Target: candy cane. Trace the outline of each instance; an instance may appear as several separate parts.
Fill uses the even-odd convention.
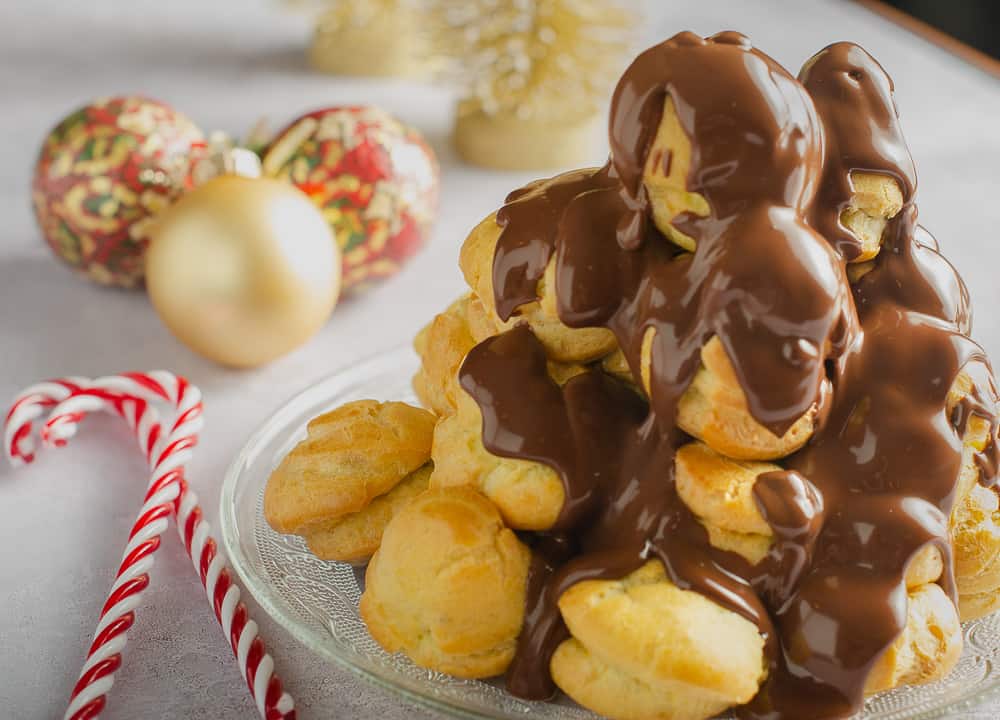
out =
[[[146,374],[132,373],[93,380],[69,378],[31,386],[18,397],[7,416],[4,441],[7,455],[16,466],[34,460],[33,425],[47,410],[51,414],[39,432],[44,443],[55,448],[64,445],[88,412],[111,409],[129,423],[153,472],[144,501],[132,530],[121,562],[65,716],[66,720],[87,720],[101,714],[121,660],[121,652],[149,578],[148,574],[169,516],[174,516],[182,542],[205,589],[217,619],[224,630],[261,716],[268,719],[295,718],[294,702],[274,673],[274,665],[231,577],[193,491],[184,480],[184,466],[188,462],[202,424],[200,391],[183,379],[159,370]],[[175,412],[172,424],[161,423],[154,404],[169,403]]]

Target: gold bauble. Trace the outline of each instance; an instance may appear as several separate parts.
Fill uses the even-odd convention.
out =
[[[335,306],[340,288],[340,260],[338,247],[327,222],[306,195],[289,184],[270,179],[227,175],[214,178],[190,192],[157,219],[146,258],[146,280],[150,298],[160,317],[175,336],[199,354],[228,366],[251,367],[262,365],[298,347],[320,329]]]

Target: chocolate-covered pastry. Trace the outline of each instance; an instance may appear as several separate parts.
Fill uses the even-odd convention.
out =
[[[604,168],[567,175],[513,194],[497,216],[502,227],[493,264],[494,305],[503,316],[538,300],[538,284],[552,258],[559,319],[569,327],[611,329],[648,401],[648,407],[597,369],[524,400],[523,411],[510,411],[509,387],[546,387],[538,366],[516,360],[540,352],[529,325],[486,340],[470,352],[460,373],[462,386],[481,404],[485,447],[498,455],[539,461],[559,471],[567,499],[555,529],[564,539],[555,558],[537,552],[520,647],[508,676],[508,688],[525,697],[549,697],[554,687],[546,681],[549,660],[567,636],[558,608],[559,597],[579,581],[623,578],[652,557],[661,560],[670,580],[753,622],[767,640],[768,676],[756,698],[739,710],[745,717],[847,717],[859,708],[874,667],[879,678],[868,689],[941,676],[956,660],[956,613],[918,612],[946,640],[930,669],[887,672],[878,662],[900,648],[908,623],[907,568],[916,560],[940,564],[936,590],[917,588],[921,602],[940,609],[940,596],[957,603],[949,524],[963,464],[963,438],[971,421],[948,408],[949,391],[968,366],[981,368],[975,417],[987,424],[989,438],[978,455],[992,457],[996,433],[996,395],[983,351],[968,338],[967,295],[959,279],[917,230],[913,170],[893,105],[891,80],[865,50],[847,42],[831,46],[806,63],[800,82],[734,32],[705,39],[685,32],[639,56],[617,85],[610,118],[612,157]],[[738,458],[779,460],[782,469],[759,476],[752,493],[773,539],[766,556],[754,565],[737,552],[720,550],[677,491],[675,457],[691,433]],[[809,418],[801,440],[756,453],[744,430],[722,430],[714,443],[701,424],[680,421],[712,343],[725,353],[753,421],[777,440]],[[978,482],[992,487],[996,465],[983,459]],[[850,282],[847,265],[873,261]],[[704,401],[705,411],[734,417],[716,402]]]
[[[702,720],[730,707],[742,718],[785,720],[849,718],[871,692],[944,677],[963,650],[960,621],[1000,608],[1000,519],[997,391],[988,358],[972,339],[968,291],[929,233],[917,224],[916,174],[900,128],[890,77],[866,51],[850,42],[831,45],[806,62],[797,79],[735,31],[707,38],[684,32],[642,53],[624,73],[614,93],[609,126],[611,155],[604,167],[572,171],[511,192],[503,206],[472,229],[459,262],[471,290],[420,333],[415,391],[434,414],[419,415],[421,452],[371,489],[359,474],[340,467],[329,482],[299,482],[294,461],[302,455],[309,469],[347,461],[341,446],[297,449],[272,478],[270,520],[278,530],[300,533],[309,522],[331,522],[329,539],[371,553],[371,538],[385,538],[371,566],[361,609],[377,641],[429,668],[476,678],[506,670],[507,689],[523,698],[548,699],[561,689],[578,703],[617,720]],[[388,448],[407,437],[406,426],[384,431]],[[358,499],[349,509],[325,497],[339,494]],[[369,517],[376,533],[358,533]]]

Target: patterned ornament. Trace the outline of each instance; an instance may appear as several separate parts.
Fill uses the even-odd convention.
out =
[[[163,210],[185,190],[190,161],[204,145],[203,133],[190,120],[163,103],[143,97],[125,96],[98,100],[65,117],[46,137],[36,164],[32,188],[34,210],[42,233],[55,253],[82,274],[103,285],[133,288],[142,284],[149,226],[153,216]]]
[[[343,293],[348,293],[394,274],[426,241],[436,212],[439,189],[439,168],[434,153],[415,129],[405,125],[385,112],[373,107],[331,107],[303,115],[278,134],[262,154],[264,175],[289,180],[314,200],[334,230],[343,258]]]

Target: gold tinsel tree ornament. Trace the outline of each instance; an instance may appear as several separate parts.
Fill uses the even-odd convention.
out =
[[[290,4],[315,13],[315,28],[308,55],[310,63],[317,69],[332,74],[358,76],[414,76],[424,72],[427,52],[422,42],[424,35],[419,31],[420,15],[413,0],[290,0]]]
[[[459,153],[469,162],[491,168],[519,170],[556,168],[577,165],[591,158],[597,139],[605,101],[631,50],[636,17],[627,0],[432,0],[428,15],[435,47],[452,57],[464,81],[464,96],[458,104],[454,138]]]

